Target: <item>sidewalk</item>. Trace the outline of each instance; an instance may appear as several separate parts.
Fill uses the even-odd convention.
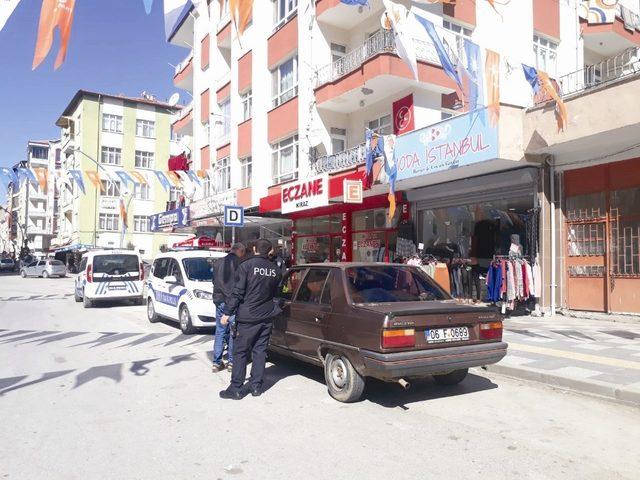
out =
[[[554,317],[518,317],[504,320],[504,340],[509,343],[509,353],[500,363],[488,366],[489,371],[577,391],[603,396],[623,403],[640,406],[640,325],[571,317],[558,315]]]

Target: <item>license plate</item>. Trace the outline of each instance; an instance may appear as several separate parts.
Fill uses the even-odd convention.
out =
[[[111,291],[118,291],[125,290],[127,286],[123,285],[111,285],[107,288]]]
[[[468,327],[447,327],[449,328],[431,329],[427,329],[425,332],[425,336],[427,343],[439,343],[463,341],[469,339],[469,331]]]

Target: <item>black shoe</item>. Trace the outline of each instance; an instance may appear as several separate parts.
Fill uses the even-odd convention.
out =
[[[260,386],[258,387],[250,387],[249,391],[253,397],[257,397],[261,395],[263,393],[262,391],[262,387]]]
[[[240,391],[233,389],[228,389],[219,392],[219,394],[220,398],[225,399],[241,400],[247,394]]]
[[[228,363],[226,367],[226,369],[228,372],[232,372],[233,370],[233,365],[232,363]]]
[[[224,370],[225,367],[223,363],[214,363],[212,366],[212,371],[213,373],[217,373],[223,370]]]

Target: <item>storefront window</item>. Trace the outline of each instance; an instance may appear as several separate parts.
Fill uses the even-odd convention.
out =
[[[396,214],[389,222],[388,217],[388,209],[384,208],[381,208],[365,210],[353,213],[352,220],[352,225],[353,231],[358,231],[379,229],[392,228],[396,228],[400,213],[400,209],[399,206],[396,210]]]
[[[297,235],[340,233],[341,227],[341,214],[335,214],[333,215],[328,215],[316,217],[301,219],[296,220],[296,231]]]
[[[353,261],[360,262],[382,262],[386,260],[393,261],[395,256],[397,233],[384,231],[370,231],[368,232],[359,232],[353,234]]]
[[[330,251],[331,243],[329,235],[325,236],[316,236],[300,237],[296,238],[296,264],[320,263],[330,261]]]

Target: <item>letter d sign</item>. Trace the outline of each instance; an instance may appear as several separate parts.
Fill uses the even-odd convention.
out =
[[[238,206],[224,206],[224,225],[230,227],[240,227],[244,226],[244,207]]]

